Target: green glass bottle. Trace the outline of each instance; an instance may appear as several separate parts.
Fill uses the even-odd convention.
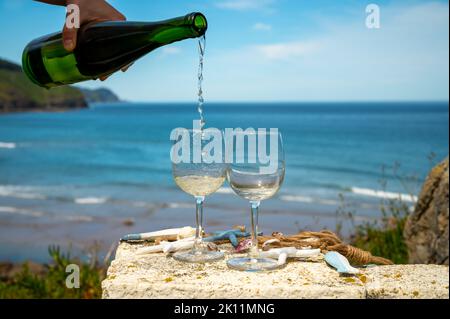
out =
[[[137,22],[104,22],[85,25],[79,30],[77,46],[74,52],[69,52],[64,49],[62,41],[62,33],[51,34],[32,41],[24,50],[22,61],[23,69],[27,76],[36,84],[48,88],[75,83],[98,78],[111,74],[130,64],[150,52],[160,47],[181,40],[203,36],[207,29],[207,21],[204,15],[200,13],[192,13],[185,16],[164,21],[151,23]]]

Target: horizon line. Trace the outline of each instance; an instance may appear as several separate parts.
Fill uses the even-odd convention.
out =
[[[210,102],[206,101],[205,104],[268,104],[272,103],[291,104],[343,104],[347,103],[351,104],[364,103],[370,104],[381,103],[392,103],[390,104],[399,103],[429,103],[450,104],[450,100],[354,100],[344,101],[346,100],[338,101],[323,101],[315,100],[309,101],[305,100],[303,101],[287,100],[283,101],[271,100],[266,100],[262,101],[256,100],[242,100],[244,101],[234,100],[230,101],[224,100],[211,100]],[[198,101],[183,101],[185,100],[175,101],[154,100],[146,101],[137,101],[121,100],[116,103],[143,104],[198,104]],[[101,102],[101,104],[106,103],[110,103],[108,102]]]

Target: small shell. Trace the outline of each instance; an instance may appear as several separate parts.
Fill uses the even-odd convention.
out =
[[[282,237],[285,235],[283,233],[279,232],[273,232],[272,235],[274,237]]]
[[[214,243],[213,242],[209,242],[208,244],[207,242],[207,247],[209,251],[219,251],[219,250],[218,246]]]
[[[153,241],[157,240],[161,241],[165,240],[167,241],[178,240],[188,238],[194,236],[196,231],[194,228],[188,226],[188,227],[161,230],[147,233],[135,234],[130,234],[125,236],[120,240],[125,242],[136,241]]]
[[[239,245],[235,248],[236,253],[241,253],[251,248],[252,244],[252,240],[250,238],[239,243]]]
[[[273,243],[279,242],[278,243],[281,241],[278,239],[271,239],[263,243],[262,248],[265,252],[266,251],[270,249],[268,246],[269,245]]]
[[[278,265],[282,265],[286,264],[288,256],[288,254],[286,253],[281,253],[278,258]]]

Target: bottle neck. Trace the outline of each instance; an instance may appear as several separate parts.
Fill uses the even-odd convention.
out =
[[[154,23],[149,23],[145,26],[149,30],[152,43],[153,42],[157,42],[161,44],[166,44],[190,38],[195,38],[203,36],[206,32],[207,28],[207,21],[204,15],[200,13],[192,13],[184,16]]]
[[[83,26],[80,32],[82,39],[86,39],[87,42],[94,41],[93,38],[98,38],[103,34],[108,38],[140,38],[141,42],[146,39],[153,44],[157,44],[164,45],[190,38],[195,38],[203,36],[206,32],[207,28],[207,21],[204,15],[200,13],[192,13],[185,16],[179,17],[157,22],[128,22],[117,21],[94,23]],[[112,29],[115,34],[110,34]],[[95,33],[95,37],[91,36]]]

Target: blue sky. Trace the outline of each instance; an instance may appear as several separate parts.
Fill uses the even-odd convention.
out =
[[[336,101],[449,100],[449,14],[448,1],[421,1],[399,0],[395,1],[319,0],[115,0],[110,2],[131,20],[142,21],[154,21],[182,15],[194,11],[201,11],[208,17],[208,25],[204,89],[206,101]],[[106,82],[85,82],[83,87],[110,87],[124,99],[134,101],[196,101],[198,54],[195,40],[188,40],[156,51],[141,59],[125,74],[116,74]],[[19,63],[23,47],[33,38],[61,29],[64,19],[64,9],[27,0],[0,0],[0,56]],[[370,3],[377,3],[381,9],[381,29],[367,29],[365,25],[366,15],[365,8]]]

